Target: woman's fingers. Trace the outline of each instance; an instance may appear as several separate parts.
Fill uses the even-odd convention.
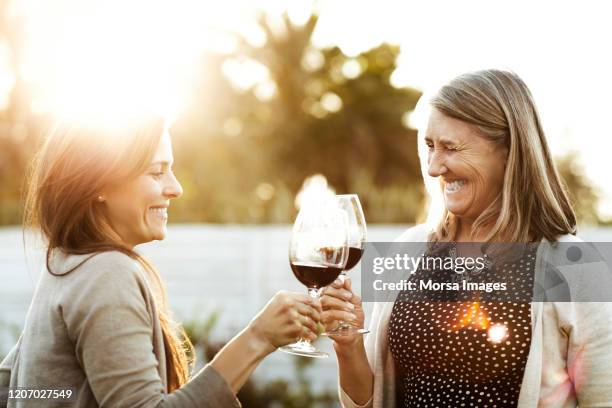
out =
[[[332,286],[329,286],[324,289],[322,298],[326,296],[332,296],[337,298],[340,299],[348,301],[352,299],[353,295],[353,293],[345,289],[337,288],[336,288]]]
[[[335,321],[343,321],[351,323],[357,320],[357,316],[353,313],[342,310],[333,309],[331,310],[327,310],[322,313],[322,322],[327,325]]]
[[[360,296],[356,294],[354,294],[350,300],[351,303],[355,306],[361,306],[362,302],[362,300]]]
[[[285,336],[286,334],[288,343],[287,344],[301,339],[315,340],[318,336],[317,324],[311,319],[303,315],[297,314],[297,317],[291,321],[289,325],[285,329]]]
[[[306,294],[282,291],[275,296],[274,305],[275,313],[269,316],[273,319],[283,318],[283,320],[276,320],[283,328],[276,332],[278,339],[275,344],[287,344],[302,339],[315,340],[319,334],[319,323],[323,324],[328,328],[340,321],[344,321],[354,325],[362,324],[363,318],[361,308],[361,298],[352,292],[350,281],[342,282],[338,280],[324,289],[320,300],[315,299]]]
[[[292,300],[297,304],[303,304],[311,307],[319,311],[320,313],[321,309],[321,306],[319,301],[306,294],[303,294],[293,293]]]
[[[288,292],[287,295],[288,299],[293,302],[300,303],[313,306],[316,304],[316,301],[310,296],[306,294]]]
[[[289,320],[293,327],[292,334],[299,338],[299,337],[311,339],[316,339],[318,335],[317,325],[321,320],[321,314],[322,310],[319,302],[307,295],[294,293],[296,294],[290,294],[285,305],[289,312]]]
[[[313,340],[318,337],[318,324],[323,323],[327,328],[339,321],[345,321],[356,325],[360,319],[356,313],[360,311],[361,298],[350,291],[350,282],[346,284],[333,284],[324,289],[323,294],[319,301],[305,294],[282,292],[279,299],[280,311],[285,317],[285,324],[284,335],[286,339],[292,339],[296,340],[300,338]]]
[[[299,321],[301,326],[306,328],[313,332],[317,332],[317,323],[311,319],[305,316],[301,315],[300,316]]]
[[[279,347],[296,341],[301,338],[312,340],[318,336],[318,329],[322,311],[320,303],[316,300],[305,294],[294,293],[285,291],[281,291],[276,294],[253,320],[251,324],[255,329],[253,333],[256,333],[272,346]]]
[[[314,331],[309,328],[305,327],[304,326],[302,334],[298,337],[301,338],[306,339],[310,341],[313,341],[317,339],[318,335],[317,331],[316,330]]]
[[[330,287],[332,288],[339,289],[343,287],[344,285],[343,281],[342,280],[338,278],[332,284],[328,286],[328,288]]]
[[[321,314],[322,310],[314,308],[315,307],[299,303],[296,306],[296,308],[297,312],[301,315],[308,317],[316,322],[320,321],[321,319]]]
[[[344,310],[350,312],[356,309],[353,303],[342,300],[336,297],[329,296],[325,296],[321,298],[321,302],[322,306],[325,310],[330,309],[335,309]]]
[[[320,302],[307,295],[303,294],[288,292],[280,292],[282,293],[280,301],[281,311],[292,313],[292,311],[296,310],[302,314],[311,316],[316,320],[320,320],[320,313],[322,310]]]

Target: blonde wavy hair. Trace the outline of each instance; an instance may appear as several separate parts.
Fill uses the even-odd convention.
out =
[[[103,206],[95,197],[107,186],[125,182],[145,172],[152,159],[166,127],[164,120],[159,118],[148,118],[125,127],[111,128],[59,125],[50,134],[35,159],[29,176],[24,215],[24,232],[30,230],[41,233],[47,244],[47,271],[55,275],[49,266],[53,251],[60,250],[69,254],[94,254],[106,251],[119,251],[138,261],[151,279],[158,309],[165,347],[168,388],[169,392],[179,388],[188,380],[193,346],[181,326],[171,320],[165,288],[159,273],[147,259],[124,244],[111,226]]]
[[[430,106],[448,116],[473,125],[488,139],[494,143],[506,145],[508,152],[502,191],[473,223],[471,235],[476,236],[487,227],[488,231],[480,241],[489,242],[536,242],[544,238],[552,242],[563,234],[576,234],[576,217],[564,186],[552,158],[531,92],[518,75],[508,71],[489,69],[460,75],[441,87],[429,101]],[[458,222],[454,215],[444,208],[433,228],[430,241],[446,242],[455,240],[458,232]]]

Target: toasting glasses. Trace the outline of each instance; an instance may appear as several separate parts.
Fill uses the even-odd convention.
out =
[[[291,268],[296,278],[307,287],[308,293],[313,299],[317,299],[322,288],[332,283],[339,275],[346,266],[348,257],[348,217],[345,211],[341,209],[333,198],[315,203],[308,203],[302,206],[294,224],[289,249],[289,257]],[[300,338],[297,342],[280,348],[281,351],[302,356],[323,358],[329,355],[318,350],[307,340]]]
[[[367,235],[366,223],[360,200],[356,194],[336,195],[337,202],[340,209],[347,214],[348,228],[348,241],[349,251],[347,263],[340,276],[343,283],[347,276],[347,272],[357,265],[362,256]],[[369,333],[369,330],[355,327],[345,322],[340,321],[338,327],[323,334],[325,335],[344,336]]]

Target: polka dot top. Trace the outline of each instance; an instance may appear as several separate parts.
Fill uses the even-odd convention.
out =
[[[533,273],[535,262],[535,247],[529,247],[521,257],[512,261],[495,263],[473,274],[458,275],[452,270],[419,270],[410,277],[409,281],[430,280],[441,282],[457,281],[457,277],[470,282],[507,282],[507,294],[487,296],[474,291],[425,291],[405,290],[398,295],[391,314],[388,333],[390,350],[394,359],[396,372],[397,407],[516,407],[530,346],[531,326],[530,298],[533,286]]]

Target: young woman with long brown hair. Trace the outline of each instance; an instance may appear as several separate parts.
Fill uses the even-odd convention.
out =
[[[292,342],[299,337],[314,339],[320,309],[307,295],[284,292],[276,294],[246,328],[226,345],[206,367],[191,377],[189,357],[193,355],[192,345],[182,329],[171,319],[162,278],[153,265],[133,249],[136,245],[165,238],[169,203],[182,195],[182,188],[172,172],[173,156],[170,138],[163,120],[151,118],[120,127],[58,126],[49,136],[36,160],[30,180],[25,212],[27,228],[41,233],[47,244],[46,269],[38,283],[19,342],[0,366],[0,387],[55,388],[72,388],[76,390],[76,406],[135,407],[239,407],[235,395],[259,362],[278,347]],[[8,400],[8,407],[20,406],[16,401]],[[46,401],[28,401],[34,405]]]

